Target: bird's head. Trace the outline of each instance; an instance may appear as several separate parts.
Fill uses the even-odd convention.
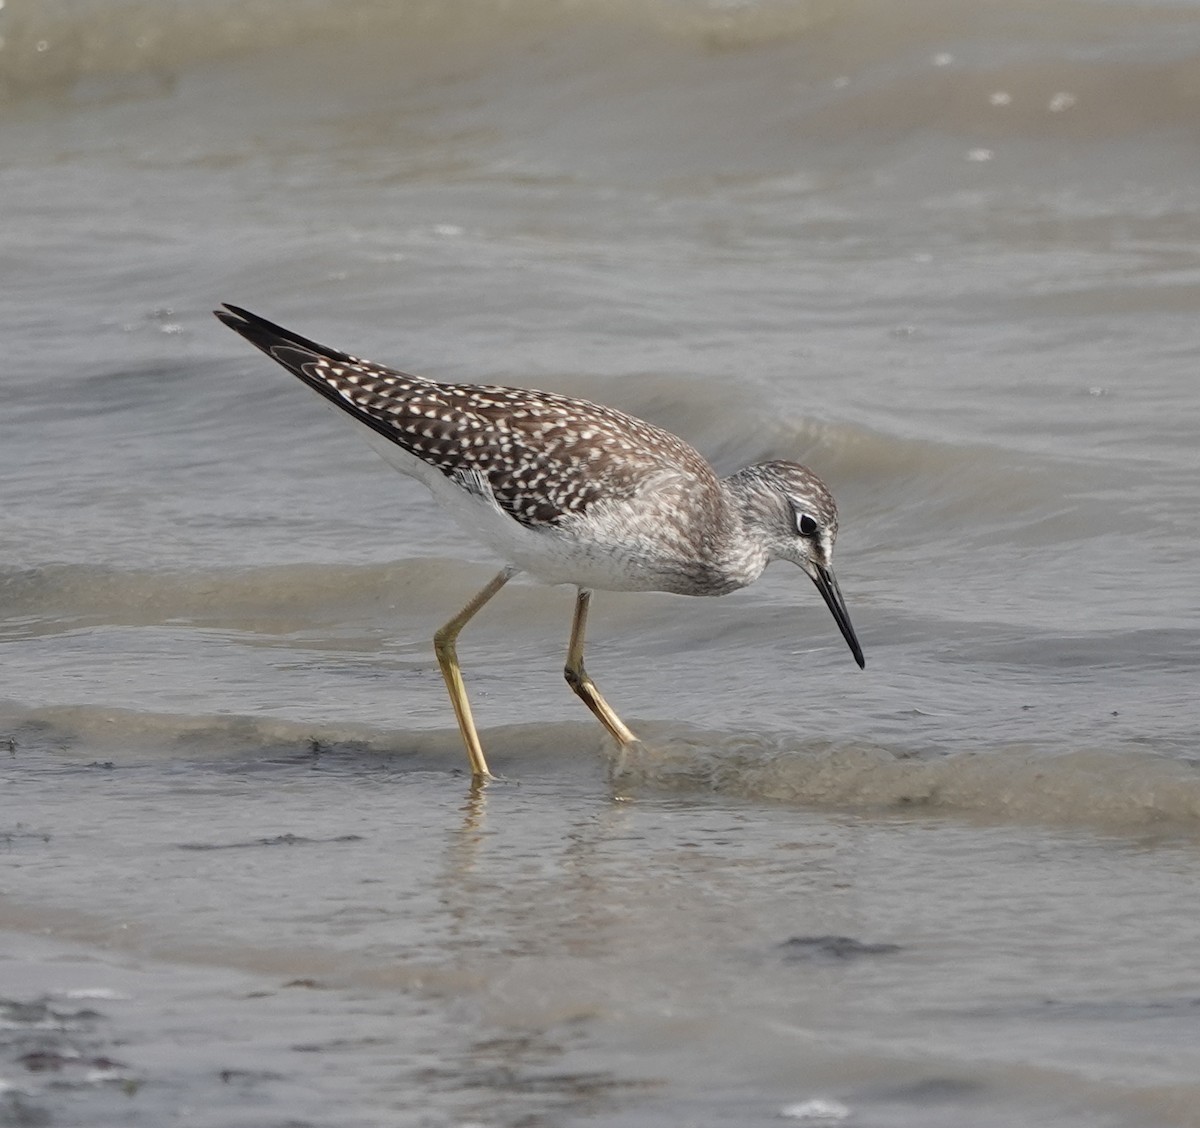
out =
[[[811,470],[796,463],[780,460],[756,465],[740,473],[753,480],[751,495],[755,522],[763,533],[770,558],[790,561],[805,571],[820,592],[860,668],[865,667],[865,660],[832,568],[832,556],[838,529],[837,507],[827,487]]]

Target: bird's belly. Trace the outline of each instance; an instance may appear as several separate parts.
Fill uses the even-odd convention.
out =
[[[539,581],[550,584],[570,584],[589,589],[615,591],[664,591],[687,592],[693,588],[678,571],[647,559],[646,555],[631,548],[578,542],[551,529],[533,534],[537,541],[526,551],[525,546],[512,546],[507,557]]]
[[[485,503],[477,503],[468,510],[460,503],[450,510],[466,531],[533,578],[548,584],[569,584],[590,589],[627,591],[682,590],[672,571],[650,561],[647,554],[637,551],[637,547],[579,538],[556,526],[526,527],[502,511]]]
[[[690,594],[718,594],[731,589],[722,586],[721,591],[699,590],[695,577],[685,575],[681,566],[644,546],[638,538],[620,539],[591,535],[592,531],[550,525],[531,527],[519,523],[492,501],[467,492],[453,482],[439,475],[440,480],[427,481],[437,501],[470,536],[491,548],[497,555],[538,581],[552,585],[565,584],[599,590],[626,591],[663,591]]]

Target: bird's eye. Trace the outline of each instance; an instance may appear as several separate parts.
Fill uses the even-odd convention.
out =
[[[797,528],[800,535],[807,537],[812,535],[817,531],[818,523],[811,515],[805,513],[798,515],[797,522]]]

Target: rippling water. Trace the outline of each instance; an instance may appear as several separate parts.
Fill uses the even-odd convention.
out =
[[[42,1114],[62,1123],[324,1124],[755,1124],[807,1113],[883,1125],[1200,1124],[1200,966],[1194,954],[1200,599],[1196,538],[1200,260],[1200,8],[1190,3],[561,2],[9,1],[0,11],[0,316],[6,360],[0,430],[0,736],[6,740],[0,919],[11,955],[0,963],[0,1124]],[[599,593],[593,605],[588,668],[647,746],[623,765],[560,679],[573,593],[512,584],[463,635],[459,649],[492,765],[518,783],[467,795],[463,756],[428,641],[496,564],[296,383],[211,319],[215,303],[233,300],[328,344],[437,378],[525,384],[609,402],[687,436],[724,472],[770,456],[803,460],[828,480],[842,509],[837,571],[869,663],[860,674],[807,579],[781,564],[753,588],[721,600]]]

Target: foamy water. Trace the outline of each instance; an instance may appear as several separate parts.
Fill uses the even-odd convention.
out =
[[[1200,10],[1195,5],[620,2],[8,2],[0,11],[0,323],[3,333],[0,751],[4,751],[0,1119],[70,1123],[768,1124],[838,1108],[845,1123],[897,1125],[1200,1125],[1195,929],[1200,572],[1195,552],[1200,180]],[[771,456],[803,460],[830,482],[842,512],[836,568],[869,664],[859,673],[807,578],[786,566],[724,600],[597,594],[588,669],[646,746],[622,761],[561,680],[573,592],[514,583],[462,635],[460,654],[492,765],[514,782],[475,795],[428,639],[497,566],[303,388],[211,319],[218,301],[235,301],[322,342],[434,377],[530,385],[606,401],[686,435],[724,471]]]

